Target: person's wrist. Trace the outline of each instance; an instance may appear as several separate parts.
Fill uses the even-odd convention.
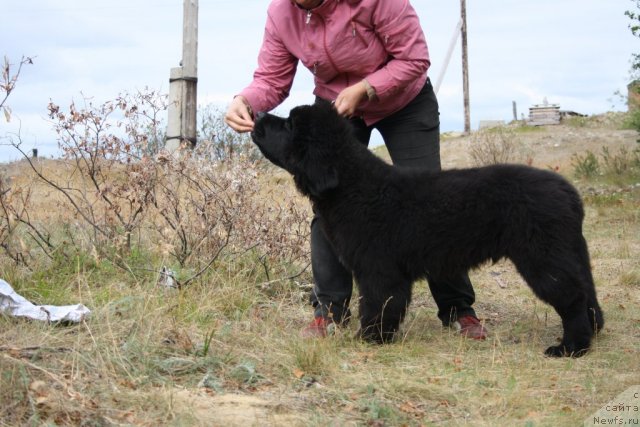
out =
[[[239,102],[244,105],[248,112],[251,117],[253,117],[253,111],[251,106],[245,97],[241,95],[236,95],[234,98],[235,101],[236,99],[238,103]]]

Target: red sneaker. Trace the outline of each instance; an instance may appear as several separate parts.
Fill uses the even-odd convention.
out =
[[[335,325],[332,320],[321,316],[317,316],[310,324],[301,331],[301,336],[304,338],[320,338],[325,337],[334,333],[335,329]]]
[[[453,322],[452,325],[459,333],[468,338],[480,340],[486,339],[487,335],[487,330],[479,320],[475,316],[471,315],[461,316],[457,321]]]

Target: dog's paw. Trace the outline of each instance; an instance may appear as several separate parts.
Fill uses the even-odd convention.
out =
[[[588,348],[586,348],[575,350],[567,347],[563,345],[557,346],[551,346],[545,351],[545,355],[551,357],[573,357],[575,358],[584,356],[588,352]]]
[[[390,332],[382,332],[379,325],[373,325],[365,328],[361,328],[357,334],[364,340],[370,343],[377,344],[384,344],[392,342],[396,333]]]

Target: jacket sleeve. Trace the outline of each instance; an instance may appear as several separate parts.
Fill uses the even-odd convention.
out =
[[[424,74],[428,70],[430,63],[428,50],[424,34],[420,24],[418,16],[408,0],[397,0],[393,1],[379,0],[372,16],[373,24],[377,34],[391,58],[383,67],[365,78],[375,90],[378,99],[382,101],[392,96],[412,81]]]
[[[238,94],[245,97],[254,112],[268,112],[284,101],[289,94],[297,68],[298,59],[290,53],[280,38],[278,34],[272,19],[268,16],[263,40],[258,57],[258,66],[254,73],[253,81],[243,90]]]

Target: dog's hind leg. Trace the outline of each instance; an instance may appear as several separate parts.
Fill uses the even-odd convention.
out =
[[[585,285],[587,290],[587,308],[590,325],[595,333],[599,331],[604,327],[604,317],[598,302],[593,278],[590,266],[590,259],[586,242],[584,238],[581,235],[576,244],[578,253],[581,261],[580,266],[580,276],[582,281]]]
[[[356,277],[360,293],[360,300],[359,313],[361,328],[359,332],[360,336],[368,341],[378,343],[390,342],[393,338],[405,316],[407,308],[411,299],[411,282],[407,280],[382,276],[375,276],[369,273],[364,277]]]
[[[585,309],[586,305],[586,298],[578,297],[569,304],[554,307],[560,316],[563,324],[563,337],[561,343],[555,346],[550,346],[545,352],[546,356],[559,357],[567,356],[576,357],[583,356],[589,349],[590,343],[593,333],[588,314]]]
[[[545,351],[546,355],[556,357],[568,356],[579,357],[587,352],[594,332],[588,314],[588,303],[590,299],[588,289],[588,284],[584,282],[580,259],[574,255],[559,257],[555,254],[542,260],[535,261],[535,257],[531,253],[524,256],[512,257],[513,262],[527,283],[538,297],[552,306],[561,317],[563,328],[563,338],[559,345],[550,347]]]
[[[599,305],[594,288],[589,293],[587,303],[587,307],[589,322],[591,327],[594,332],[599,332],[603,327],[605,323],[603,313]]]

